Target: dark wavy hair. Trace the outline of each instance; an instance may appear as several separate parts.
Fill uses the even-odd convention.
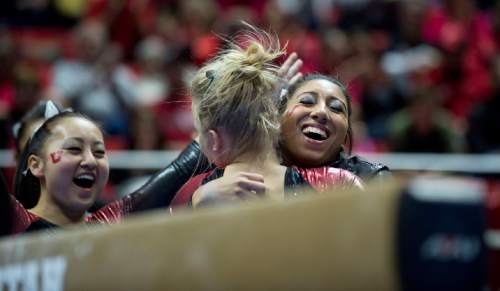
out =
[[[33,175],[29,169],[28,158],[32,155],[40,156],[48,138],[52,133],[52,129],[57,123],[66,118],[76,117],[88,120],[95,124],[102,131],[101,127],[94,121],[88,117],[80,113],[69,111],[64,111],[44,121],[40,128],[36,130],[32,137],[28,141],[24,149],[21,153],[18,166],[16,170],[14,182],[14,195],[18,200],[26,209],[30,209],[37,205],[40,195],[40,191],[41,191],[39,179]]]
[[[287,93],[281,100],[279,107],[281,117],[286,109],[289,98],[294,94],[297,89],[303,86],[306,82],[314,80],[325,80],[331,82],[339,87],[346,98],[347,106],[347,114],[348,126],[347,130],[348,150],[348,154],[351,154],[352,151],[353,139],[351,123],[352,108],[351,105],[351,97],[348,91],[346,86],[339,80],[333,77],[327,75],[319,74],[313,73],[315,74],[307,74],[302,77],[293,85],[288,88]]]

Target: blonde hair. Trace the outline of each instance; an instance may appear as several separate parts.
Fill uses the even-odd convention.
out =
[[[202,132],[218,127],[223,127],[232,138],[234,143],[233,156],[253,150],[258,151],[271,143],[275,145],[279,136],[280,119],[277,107],[276,93],[280,80],[277,74],[278,66],[274,65],[274,61],[283,54],[276,37],[271,36],[248,25],[251,29],[243,34],[237,42],[229,42],[229,48],[224,50],[217,56],[202,67],[193,78],[192,85],[193,108],[195,113],[195,121]]]

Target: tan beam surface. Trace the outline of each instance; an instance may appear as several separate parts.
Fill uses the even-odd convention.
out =
[[[64,286],[64,290],[387,290],[397,290],[394,226],[396,219],[396,207],[399,196],[396,186],[384,189],[368,191],[364,193],[338,193],[324,194],[320,197],[305,197],[280,203],[270,202],[233,207],[200,210],[195,213],[177,212],[172,218],[166,211],[133,218],[120,225],[65,230],[49,237],[45,235],[27,235],[0,241],[0,279],[4,288],[16,280],[18,285],[35,284],[41,290],[48,284]],[[16,271],[25,274],[13,280]],[[29,276],[36,276],[36,282],[29,281]]]

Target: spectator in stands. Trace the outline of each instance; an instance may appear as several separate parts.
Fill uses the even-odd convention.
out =
[[[497,56],[492,64],[493,83],[495,87],[494,96],[489,100],[483,103],[478,104],[473,110],[469,119],[469,125],[466,136],[469,151],[473,153],[485,153],[500,152],[500,134],[499,136],[500,129],[500,56]]]
[[[136,101],[133,75],[129,69],[121,63],[121,53],[119,47],[109,42],[106,27],[100,22],[96,20],[89,20],[82,23],[76,31],[77,44],[80,52],[80,59],[70,60],[62,60],[56,63],[53,70],[53,93],[55,97],[59,98],[64,105],[68,105],[76,110],[85,114],[102,124],[104,129],[114,140],[117,148],[128,148],[130,140],[130,112]]]
[[[312,169],[282,166],[275,150],[279,139],[280,118],[277,110],[279,101],[276,94],[280,82],[278,68],[272,64],[282,53],[274,39],[253,30],[237,38],[239,44],[229,43],[229,48],[201,68],[195,76],[192,83],[193,113],[202,151],[217,168],[209,172],[194,177],[182,187],[172,202],[172,205],[184,205],[192,200],[193,206],[209,203],[218,203],[239,200],[266,198],[281,200],[289,194],[297,195],[300,191],[297,187],[310,186],[319,191],[336,187],[362,187],[358,178],[347,171],[338,169],[334,170],[327,167]],[[347,129],[347,107],[345,99],[340,89],[329,91],[327,96],[309,93],[316,88],[309,81],[310,88],[306,84],[287,108],[283,124],[283,135],[290,139],[302,150],[297,153],[304,165],[325,164],[329,161],[320,153],[337,146],[335,135],[345,136]],[[236,185],[242,177],[250,180],[247,186],[239,191],[224,193],[218,191],[210,193],[194,191],[207,182],[222,177],[235,180]],[[252,186],[252,176],[247,172],[255,172],[267,178],[264,180],[255,180]],[[315,111],[316,115],[310,115],[308,111]],[[292,165],[286,161],[285,165]],[[291,149],[287,148],[285,154]]]
[[[27,62],[18,62],[14,68],[15,102],[14,107],[11,113],[12,120],[18,120],[28,111],[36,105],[39,101],[43,99],[43,90],[41,76],[37,67]]]
[[[443,153],[459,152],[463,150],[463,142],[457,130],[455,130],[448,112],[439,106],[439,95],[436,89],[420,89],[415,92],[409,106],[396,113],[390,118],[388,126],[390,134],[390,146],[393,151],[400,152],[411,152],[415,153],[420,152]]]
[[[140,42],[136,51],[138,63],[136,87],[137,105],[134,110],[132,129],[133,135],[133,149],[152,150],[160,148],[161,140],[159,132],[158,119],[155,113],[155,108],[165,101],[170,91],[170,82],[166,77],[165,68],[167,53],[167,48],[164,41],[161,37],[152,35]],[[157,135],[151,133],[152,128]]]
[[[422,33],[424,41],[443,50],[443,74],[436,80],[441,86],[446,88],[444,105],[459,118],[464,119],[469,115],[471,110],[476,103],[482,102],[491,96],[492,88],[489,67],[493,57],[498,51],[491,21],[491,15],[476,8],[476,1],[470,0],[446,0],[429,3],[422,26]]]
[[[8,136],[9,128],[9,119],[11,116],[15,103],[15,90],[14,65],[16,60],[15,45],[13,42],[12,37],[8,30],[0,26],[0,136],[5,137],[0,140],[0,148],[7,148],[9,144]]]

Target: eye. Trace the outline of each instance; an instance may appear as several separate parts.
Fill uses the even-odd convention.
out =
[[[67,147],[66,150],[73,154],[77,154],[81,152],[81,149],[80,148],[75,146],[70,146],[72,147]]]
[[[106,155],[106,151],[104,150],[95,150],[94,152],[94,156],[99,157],[97,158],[102,158]]]
[[[329,108],[334,112],[345,113],[345,110],[343,105],[341,101],[333,99],[329,104]]]
[[[300,97],[298,101],[299,101],[299,103],[308,105],[312,105],[316,103],[316,101],[314,97],[310,95],[304,95]]]

